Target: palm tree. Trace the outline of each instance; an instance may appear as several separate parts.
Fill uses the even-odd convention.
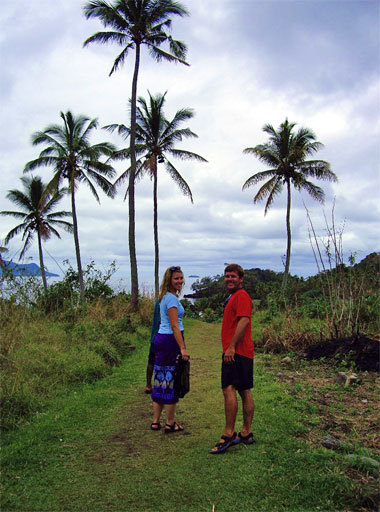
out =
[[[20,207],[21,211],[1,211],[0,215],[10,215],[23,221],[6,234],[5,245],[14,237],[22,232],[23,233],[22,240],[25,241],[18,260],[21,260],[33,241],[34,234],[37,233],[40,266],[43,283],[45,290],[47,290],[47,282],[44,263],[42,247],[42,240],[48,240],[52,234],[60,238],[60,236],[55,226],[64,228],[67,232],[72,232],[73,224],[61,219],[65,217],[71,216],[71,212],[65,211],[54,212],[55,208],[66,192],[66,189],[51,191],[48,185],[44,184],[40,177],[22,177],[21,180],[24,187],[24,191],[16,189],[10,190],[6,197],[11,201]]]
[[[1,269],[5,268],[5,263],[2,257],[2,253],[4,253],[8,252],[8,250],[7,248],[0,245],[0,267]]]
[[[192,159],[203,162],[208,162],[203,157],[192,152],[174,148],[177,142],[181,142],[183,138],[196,137],[198,136],[188,128],[179,128],[180,124],[194,116],[194,112],[190,109],[184,109],[178,110],[171,121],[166,119],[164,113],[164,106],[166,93],[152,96],[148,90],[149,98],[148,104],[143,97],[139,97],[136,118],[136,153],[142,154],[137,163],[136,180],[140,179],[146,173],[153,179],[154,227],[155,262],[155,294],[157,299],[159,291],[159,261],[157,193],[158,163],[165,164],[166,170],[185,196],[193,202],[192,194],[189,186],[175,167],[168,159],[168,155],[184,160]],[[125,139],[130,136],[131,130],[124,125],[114,124],[104,127],[112,132],[116,129]],[[118,152],[114,155],[114,159],[124,159],[130,157],[130,148]],[[114,185],[119,185],[129,177],[132,168],[128,168],[116,181]],[[125,197],[129,192],[128,188]]]
[[[135,147],[136,125],[137,85],[140,62],[141,45],[146,45],[152,57],[157,61],[166,60],[172,62],[180,62],[187,65],[185,60],[187,48],[183,42],[175,40],[168,34],[171,24],[171,17],[175,15],[181,17],[188,14],[185,8],[178,2],[171,0],[115,0],[112,5],[102,0],[93,0],[84,5],[84,12],[87,19],[96,17],[100,19],[104,27],[109,27],[111,31],[95,33],[84,42],[84,46],[94,42],[101,43],[114,42],[123,47],[122,51],[116,58],[110,72],[110,76],[123,64],[130,50],[135,50],[135,59],[132,85],[130,125],[131,129],[130,138],[130,147],[131,169],[129,176],[129,229],[128,233],[131,271],[131,282],[132,308],[137,311],[138,303],[138,281],[135,239],[135,194],[136,154]],[[164,42],[169,44],[169,52],[165,51],[160,48]]]
[[[90,145],[89,138],[91,133],[98,125],[97,119],[91,119],[81,116],[75,116],[69,110],[65,113],[61,112],[60,115],[63,121],[63,125],[51,125],[41,132],[37,132],[32,135],[32,145],[46,144],[45,148],[36,159],[27,163],[23,172],[30,171],[41,166],[53,167],[54,176],[50,183],[50,187],[54,187],[58,190],[63,180],[68,180],[68,192],[71,197],[71,203],[73,222],[73,229],[81,297],[84,298],[84,283],[80,251],[75,193],[79,183],[83,182],[87,184],[97,201],[100,202],[99,197],[95,188],[93,181],[110,197],[114,197],[114,187],[107,177],[113,178],[115,172],[111,165],[100,160],[103,155],[108,157],[114,153],[116,149],[112,144],[106,142]]]
[[[243,186],[244,190],[264,180],[268,180],[261,187],[254,198],[254,203],[266,199],[265,215],[274,201],[275,197],[281,193],[285,184],[287,192],[287,208],[286,217],[287,239],[287,247],[283,287],[285,289],[290,266],[291,244],[290,212],[291,208],[291,184],[297,191],[306,190],[312,198],[322,203],[324,202],[324,192],[321,188],[309,181],[309,177],[337,183],[337,176],[330,169],[330,164],[322,160],[306,160],[307,157],[322,148],[323,144],[317,141],[314,133],[306,128],[300,128],[297,132],[293,132],[296,123],[289,123],[287,118],[276,131],[269,123],[263,127],[263,131],[270,135],[269,142],[245,149],[244,153],[252,154],[270,166],[270,169],[255,174],[246,180]]]

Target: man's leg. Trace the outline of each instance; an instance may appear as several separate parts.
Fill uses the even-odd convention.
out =
[[[146,370],[146,383],[145,392],[147,393],[151,393],[152,391],[152,378],[154,370],[154,365],[148,364]]]
[[[254,402],[250,388],[245,390],[239,390],[239,393],[242,399],[243,411],[243,425],[241,433],[243,436],[247,436],[251,431],[251,427],[253,419],[254,413]]]
[[[228,437],[233,436],[238,408],[238,404],[235,386],[230,385],[222,389],[224,398],[225,412],[225,428],[224,435]],[[216,445],[209,453],[216,453],[220,452],[220,448]],[[221,437],[219,443],[226,443]]]
[[[230,437],[233,435],[235,427],[236,418],[238,410],[238,403],[236,393],[236,388],[232,385],[230,385],[223,389],[224,400],[225,412],[225,419],[226,421],[225,426],[225,430],[224,435]]]

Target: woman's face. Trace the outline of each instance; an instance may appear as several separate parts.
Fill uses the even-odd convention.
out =
[[[183,273],[180,271],[176,271],[172,273],[171,277],[170,286],[170,290],[174,292],[177,292],[182,290],[184,280]]]

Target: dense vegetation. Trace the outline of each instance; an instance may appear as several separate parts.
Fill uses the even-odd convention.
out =
[[[92,262],[83,272],[85,284],[85,301],[81,301],[81,288],[79,274],[69,265],[63,280],[51,284],[46,292],[38,278],[16,276],[5,267],[0,278],[0,326],[2,385],[1,389],[2,427],[6,429],[13,428],[38,411],[42,411],[50,399],[80,384],[92,382],[107,375],[140,343],[146,343],[153,309],[153,297],[141,296],[138,313],[134,312],[130,295],[123,292],[114,292],[109,283],[115,269],[114,263],[102,274]],[[254,334],[256,347],[262,347],[267,351],[298,351],[321,340],[366,334],[378,334],[380,255],[373,252],[357,265],[352,259],[350,263],[305,279],[290,275],[286,295],[282,290],[282,274],[257,268],[246,270],[244,284],[254,302]],[[223,276],[205,277],[193,285],[195,301],[183,298],[187,317],[201,318],[208,322],[220,321],[226,296]]]
[[[61,394],[73,390],[79,385],[93,382],[107,375],[142,341],[146,343],[150,323],[153,310],[153,299],[147,296],[141,297],[139,313],[132,312],[130,295],[123,292],[115,293],[108,284],[115,269],[113,264],[105,273],[99,272],[92,262],[83,272],[85,287],[85,303],[81,299],[81,287],[78,273],[69,265],[63,280],[51,284],[46,292],[42,287],[39,278],[16,276],[6,269],[0,277],[0,340],[1,344],[0,363],[2,375],[0,403],[2,410],[2,428],[6,430],[13,428],[44,409],[51,400]]]
[[[178,418],[185,427],[185,432],[172,436],[150,431],[151,397],[143,393],[146,362],[146,345],[139,346],[110,376],[56,399],[48,409],[23,428],[3,434],[3,481],[1,510],[5,512],[56,511],[86,512],[115,511],[162,511],[164,502],[166,511],[293,512],[317,511],[332,512],[378,510],[378,410],[379,383],[375,374],[362,374],[362,383],[347,387],[334,381],[337,369],[329,365],[295,359],[289,364],[282,362],[283,356],[258,354],[255,363],[255,408],[254,431],[257,443],[250,447],[243,445],[233,447],[218,459],[207,453],[221,433],[224,421],[222,394],[219,387],[220,371],[220,325],[184,318],[192,361],[191,391],[178,405]],[[325,448],[321,443],[329,435],[339,439],[337,450]],[[240,429],[241,409],[236,420]]]
[[[341,264],[337,267],[307,278],[289,276],[285,295],[282,289],[283,274],[257,268],[245,270],[244,287],[252,297],[255,310],[264,312],[266,327],[263,342],[270,342],[284,343],[285,338],[299,339],[300,335],[306,343],[328,338],[338,338],[366,333],[377,334],[379,330],[378,315],[380,300],[380,253],[372,253],[357,264],[352,257],[349,265]],[[217,321],[222,317],[224,301],[227,295],[225,290],[223,276],[218,275],[213,277],[206,277],[192,284],[193,294],[185,296],[184,302],[189,313],[196,317],[200,316],[207,321]],[[191,303],[188,298],[196,298],[195,302]]]

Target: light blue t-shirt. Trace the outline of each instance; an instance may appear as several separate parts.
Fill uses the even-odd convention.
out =
[[[178,314],[178,324],[181,331],[183,331],[183,324],[182,317],[184,313],[184,309],[177,296],[170,292],[167,292],[162,299],[160,303],[160,325],[158,333],[162,334],[173,334],[173,331],[171,327],[169,318],[168,313],[168,309],[173,307],[177,308]]]

